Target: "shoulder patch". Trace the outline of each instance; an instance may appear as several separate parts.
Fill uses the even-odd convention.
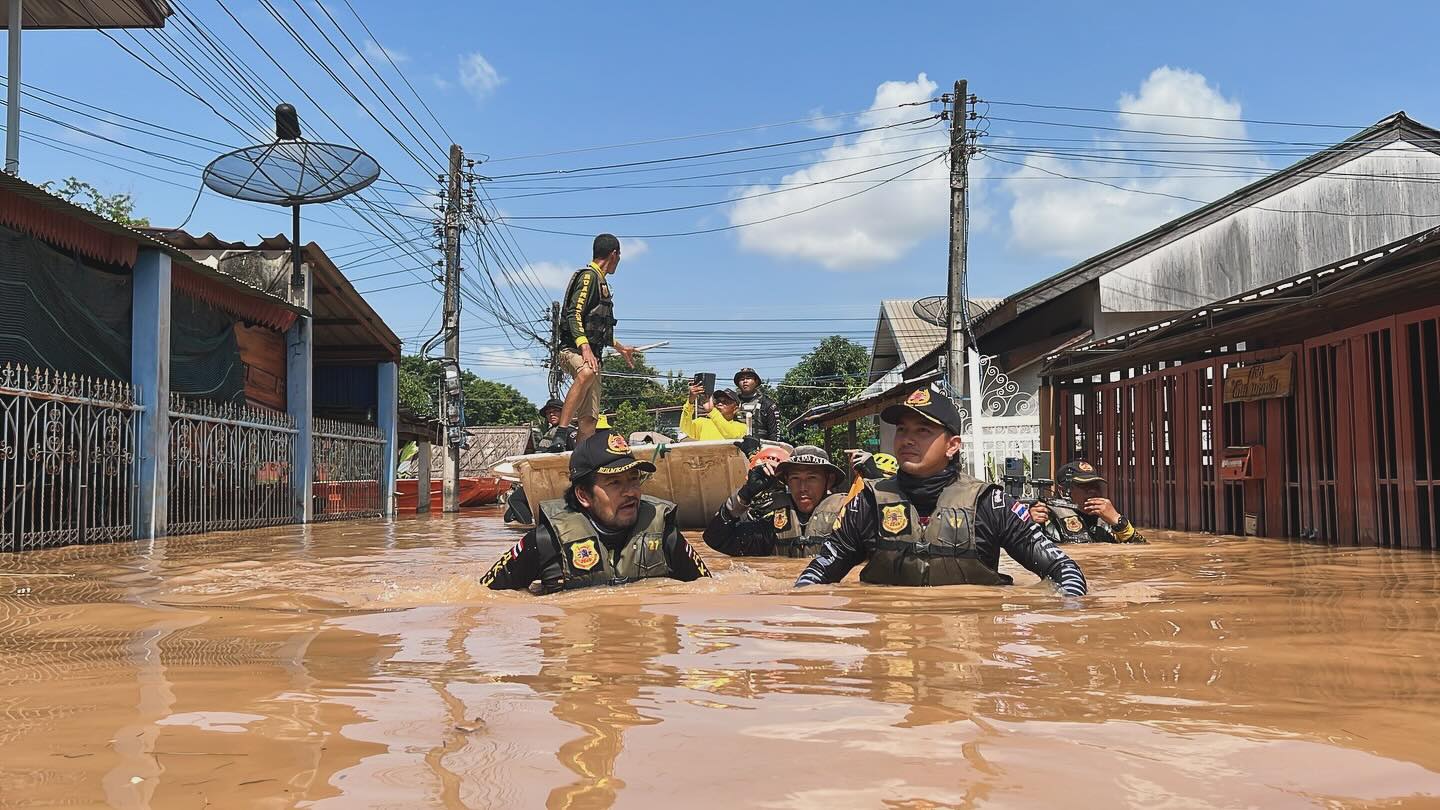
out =
[[[1011,507],[1010,511],[1016,515],[1022,521],[1028,522],[1030,519],[1030,511],[1028,506],[1021,501],[1017,500]]]
[[[1003,490],[997,488],[992,491],[992,495],[991,497],[993,506],[1000,507],[1004,505],[1004,494]]]

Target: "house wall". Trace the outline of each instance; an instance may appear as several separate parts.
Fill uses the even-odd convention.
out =
[[[1251,207],[1238,209],[1223,219],[1177,239],[1100,277],[1100,305],[1105,312],[1188,310],[1358,254],[1372,247],[1394,242],[1440,221],[1440,185],[1430,182],[1387,181],[1375,178],[1436,177],[1440,170],[1440,155],[1404,142],[1395,142],[1342,164],[1320,176],[1305,180]],[[1339,216],[1317,212],[1341,212]]]

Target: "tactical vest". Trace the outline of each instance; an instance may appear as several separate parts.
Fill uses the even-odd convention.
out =
[[[673,503],[642,495],[638,518],[629,539],[617,555],[602,543],[591,520],[584,514],[570,509],[563,499],[544,501],[540,507],[540,519],[558,549],[563,580],[560,587],[564,590],[595,586],[618,585],[646,578],[670,576],[671,570],[664,548],[665,518],[676,508]]]
[[[596,270],[597,286],[587,304],[587,308],[583,316],[583,322],[587,337],[598,357],[604,348],[612,346],[614,341],[614,327],[618,322],[614,317],[613,301],[604,272]],[[573,299],[580,279],[587,270],[594,270],[594,267],[586,267],[576,272],[569,283],[564,300],[568,306]],[[564,346],[573,347],[577,336],[570,333],[569,322],[567,318],[560,322]]]
[[[865,483],[874,493],[876,505],[877,536],[872,554],[860,575],[861,581],[874,584],[914,586],[931,586],[961,584],[1009,585],[1013,580],[988,566],[977,554],[975,532],[976,504],[994,486],[962,474],[942,492],[927,524],[922,527],[916,510],[901,491],[895,478]]]
[[[803,527],[793,507],[788,505],[773,512],[773,524],[775,531],[774,555],[796,558],[817,556],[821,545],[817,538],[829,534],[837,528],[846,502],[845,493],[835,493],[828,496],[818,504]]]
[[[1083,543],[1098,542],[1102,539],[1093,536],[1089,528],[1094,519],[1066,506],[1047,502],[1046,505],[1050,513],[1050,518],[1058,532],[1060,543]],[[1096,529],[1101,532],[1105,531],[1097,525]]]

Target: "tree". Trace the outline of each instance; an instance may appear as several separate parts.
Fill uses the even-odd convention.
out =
[[[130,227],[149,227],[149,219],[133,217],[134,205],[132,196],[128,193],[104,194],[91,184],[74,177],[68,177],[57,185],[52,181],[46,181],[40,187],[74,204],[80,205],[105,218]]]
[[[870,356],[866,347],[837,335],[825,338],[788,371],[775,392],[775,401],[785,423],[790,423],[815,406],[840,401],[856,395],[867,387]],[[820,444],[821,430],[812,426],[796,432],[789,437],[794,444]],[[873,433],[873,426],[862,423],[859,427],[861,443]]]
[[[460,375],[462,391],[465,401],[465,423],[472,426],[509,425],[521,425],[535,422],[538,418],[538,409],[513,386],[483,379],[467,370],[462,370]],[[436,400],[440,375],[440,365],[416,356],[404,356],[400,362],[398,392],[400,405],[423,417],[435,417],[439,414]]]

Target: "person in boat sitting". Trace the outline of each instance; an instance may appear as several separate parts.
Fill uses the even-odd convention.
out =
[[[1106,481],[1087,460],[1075,460],[1061,467],[1056,477],[1057,497],[1039,500],[1031,509],[1032,517],[1056,543],[1080,543],[1097,542],[1120,543],[1146,543],[1145,539],[1104,494]]]
[[[712,518],[703,535],[705,541],[712,549],[731,556],[764,556],[813,557],[820,546],[811,538],[811,527],[819,528],[818,534],[829,532],[837,525],[845,505],[846,493],[833,491],[843,482],[844,472],[831,462],[829,455],[819,447],[804,445],[799,447],[784,461],[762,457],[751,468],[744,484],[732,494]],[[769,514],[756,514],[753,504],[765,494],[777,488],[777,483],[784,489],[773,498]]]
[[[732,389],[720,389],[712,394],[709,412],[697,419],[695,413],[698,400],[704,393],[703,386],[691,384],[689,398],[681,410],[680,430],[693,440],[712,440],[739,439],[747,435],[746,423],[735,420],[740,407],[739,398]]]
[[[901,403],[882,410],[881,419],[896,426],[894,446],[900,472],[893,478],[868,481],[843,512],[839,526],[827,535],[818,554],[797,579],[796,586],[840,582],[853,567],[865,563],[859,580],[873,584],[916,586],[964,584],[1013,585],[1011,578],[998,572],[1001,549],[1028,570],[1057,584],[1062,594],[1077,596],[1088,592],[1081,568],[1055,545],[1029,517],[1028,508],[995,485],[976,480],[961,472],[957,462],[961,445],[960,415],[952,401],[940,392],[921,387]]]
[[[538,579],[542,593],[596,586],[619,585],[642,579],[659,577],[688,581],[710,576],[707,567],[677,529],[675,504],[641,494],[643,479],[656,469],[653,464],[633,457],[623,435],[603,429],[580,443],[570,458],[570,486],[563,498],[542,502],[536,512],[537,525],[487,571],[481,582],[493,590],[526,589]]]
[[[557,453],[569,451],[573,449],[571,442],[573,437],[570,431],[561,429],[560,415],[563,409],[563,404],[559,399],[550,398],[539,412],[545,424],[544,429],[535,446],[535,451],[541,453]]]

